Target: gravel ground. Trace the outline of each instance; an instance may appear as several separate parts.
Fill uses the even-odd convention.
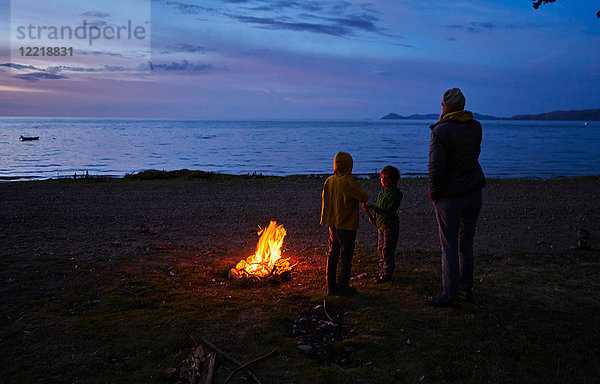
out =
[[[92,261],[97,255],[147,252],[151,247],[185,248],[200,254],[213,253],[239,254],[252,253],[257,241],[256,231],[259,225],[266,226],[270,220],[275,220],[287,229],[285,249],[324,253],[326,249],[327,229],[319,225],[320,199],[323,177],[231,177],[194,181],[112,181],[108,182],[76,181],[14,182],[0,184],[0,255],[28,263],[43,257],[69,257]],[[530,252],[549,252],[564,251],[578,246],[577,231],[583,228],[590,232],[593,246],[600,233],[600,204],[597,197],[600,190],[600,176],[554,180],[489,180],[484,192],[484,206],[479,221],[475,247],[477,253],[500,254],[513,251]],[[439,250],[437,231],[432,205],[426,194],[426,179],[422,178],[401,179],[400,186],[405,196],[400,209],[401,229],[398,250]],[[357,239],[357,247],[370,248],[376,247],[376,231],[361,210],[361,225]],[[377,180],[360,179],[373,203],[380,188]]]

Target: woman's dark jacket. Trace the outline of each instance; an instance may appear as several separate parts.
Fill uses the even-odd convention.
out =
[[[473,119],[472,113],[468,111],[458,111],[444,115],[441,120],[431,126],[431,136],[429,152],[429,163],[428,167],[429,185],[428,190],[430,198],[435,201],[445,197],[458,197],[483,188],[487,182],[478,160],[481,148],[482,134],[482,128],[480,123]]]

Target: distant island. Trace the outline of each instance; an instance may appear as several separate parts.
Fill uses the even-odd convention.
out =
[[[498,117],[474,113],[474,118],[478,120],[542,120],[565,121],[600,121],[600,109],[587,109],[583,110],[555,111],[541,114],[523,115],[516,115],[512,117]],[[408,116],[402,116],[395,113],[390,113],[380,119],[387,120],[436,120],[439,118],[439,114],[415,114]]]

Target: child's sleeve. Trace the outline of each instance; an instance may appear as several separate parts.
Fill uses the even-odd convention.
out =
[[[374,210],[376,214],[384,216],[395,216],[400,205],[403,195],[401,191],[398,191],[398,193],[391,196],[392,198],[387,199],[382,202],[382,206],[374,206]]]
[[[328,188],[327,182],[325,182],[321,195],[321,210],[320,225],[324,225],[324,226],[328,225],[328,203],[326,194],[327,192],[327,186]]]
[[[354,199],[358,201],[359,202],[367,202],[368,200],[368,195],[360,186],[356,180],[352,180],[352,182],[349,195]]]

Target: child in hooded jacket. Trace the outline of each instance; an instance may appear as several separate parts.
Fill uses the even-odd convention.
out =
[[[361,188],[352,175],[353,159],[351,155],[345,152],[338,152],[334,159],[334,175],[327,178],[323,186],[321,216],[320,224],[329,227],[329,231],[327,267],[327,286],[329,295],[353,296],[357,293],[355,288],[349,286],[351,270],[351,263],[353,256],[357,231],[359,224],[359,203],[368,201],[368,194]],[[337,265],[340,260],[340,268],[339,277],[336,281]]]

